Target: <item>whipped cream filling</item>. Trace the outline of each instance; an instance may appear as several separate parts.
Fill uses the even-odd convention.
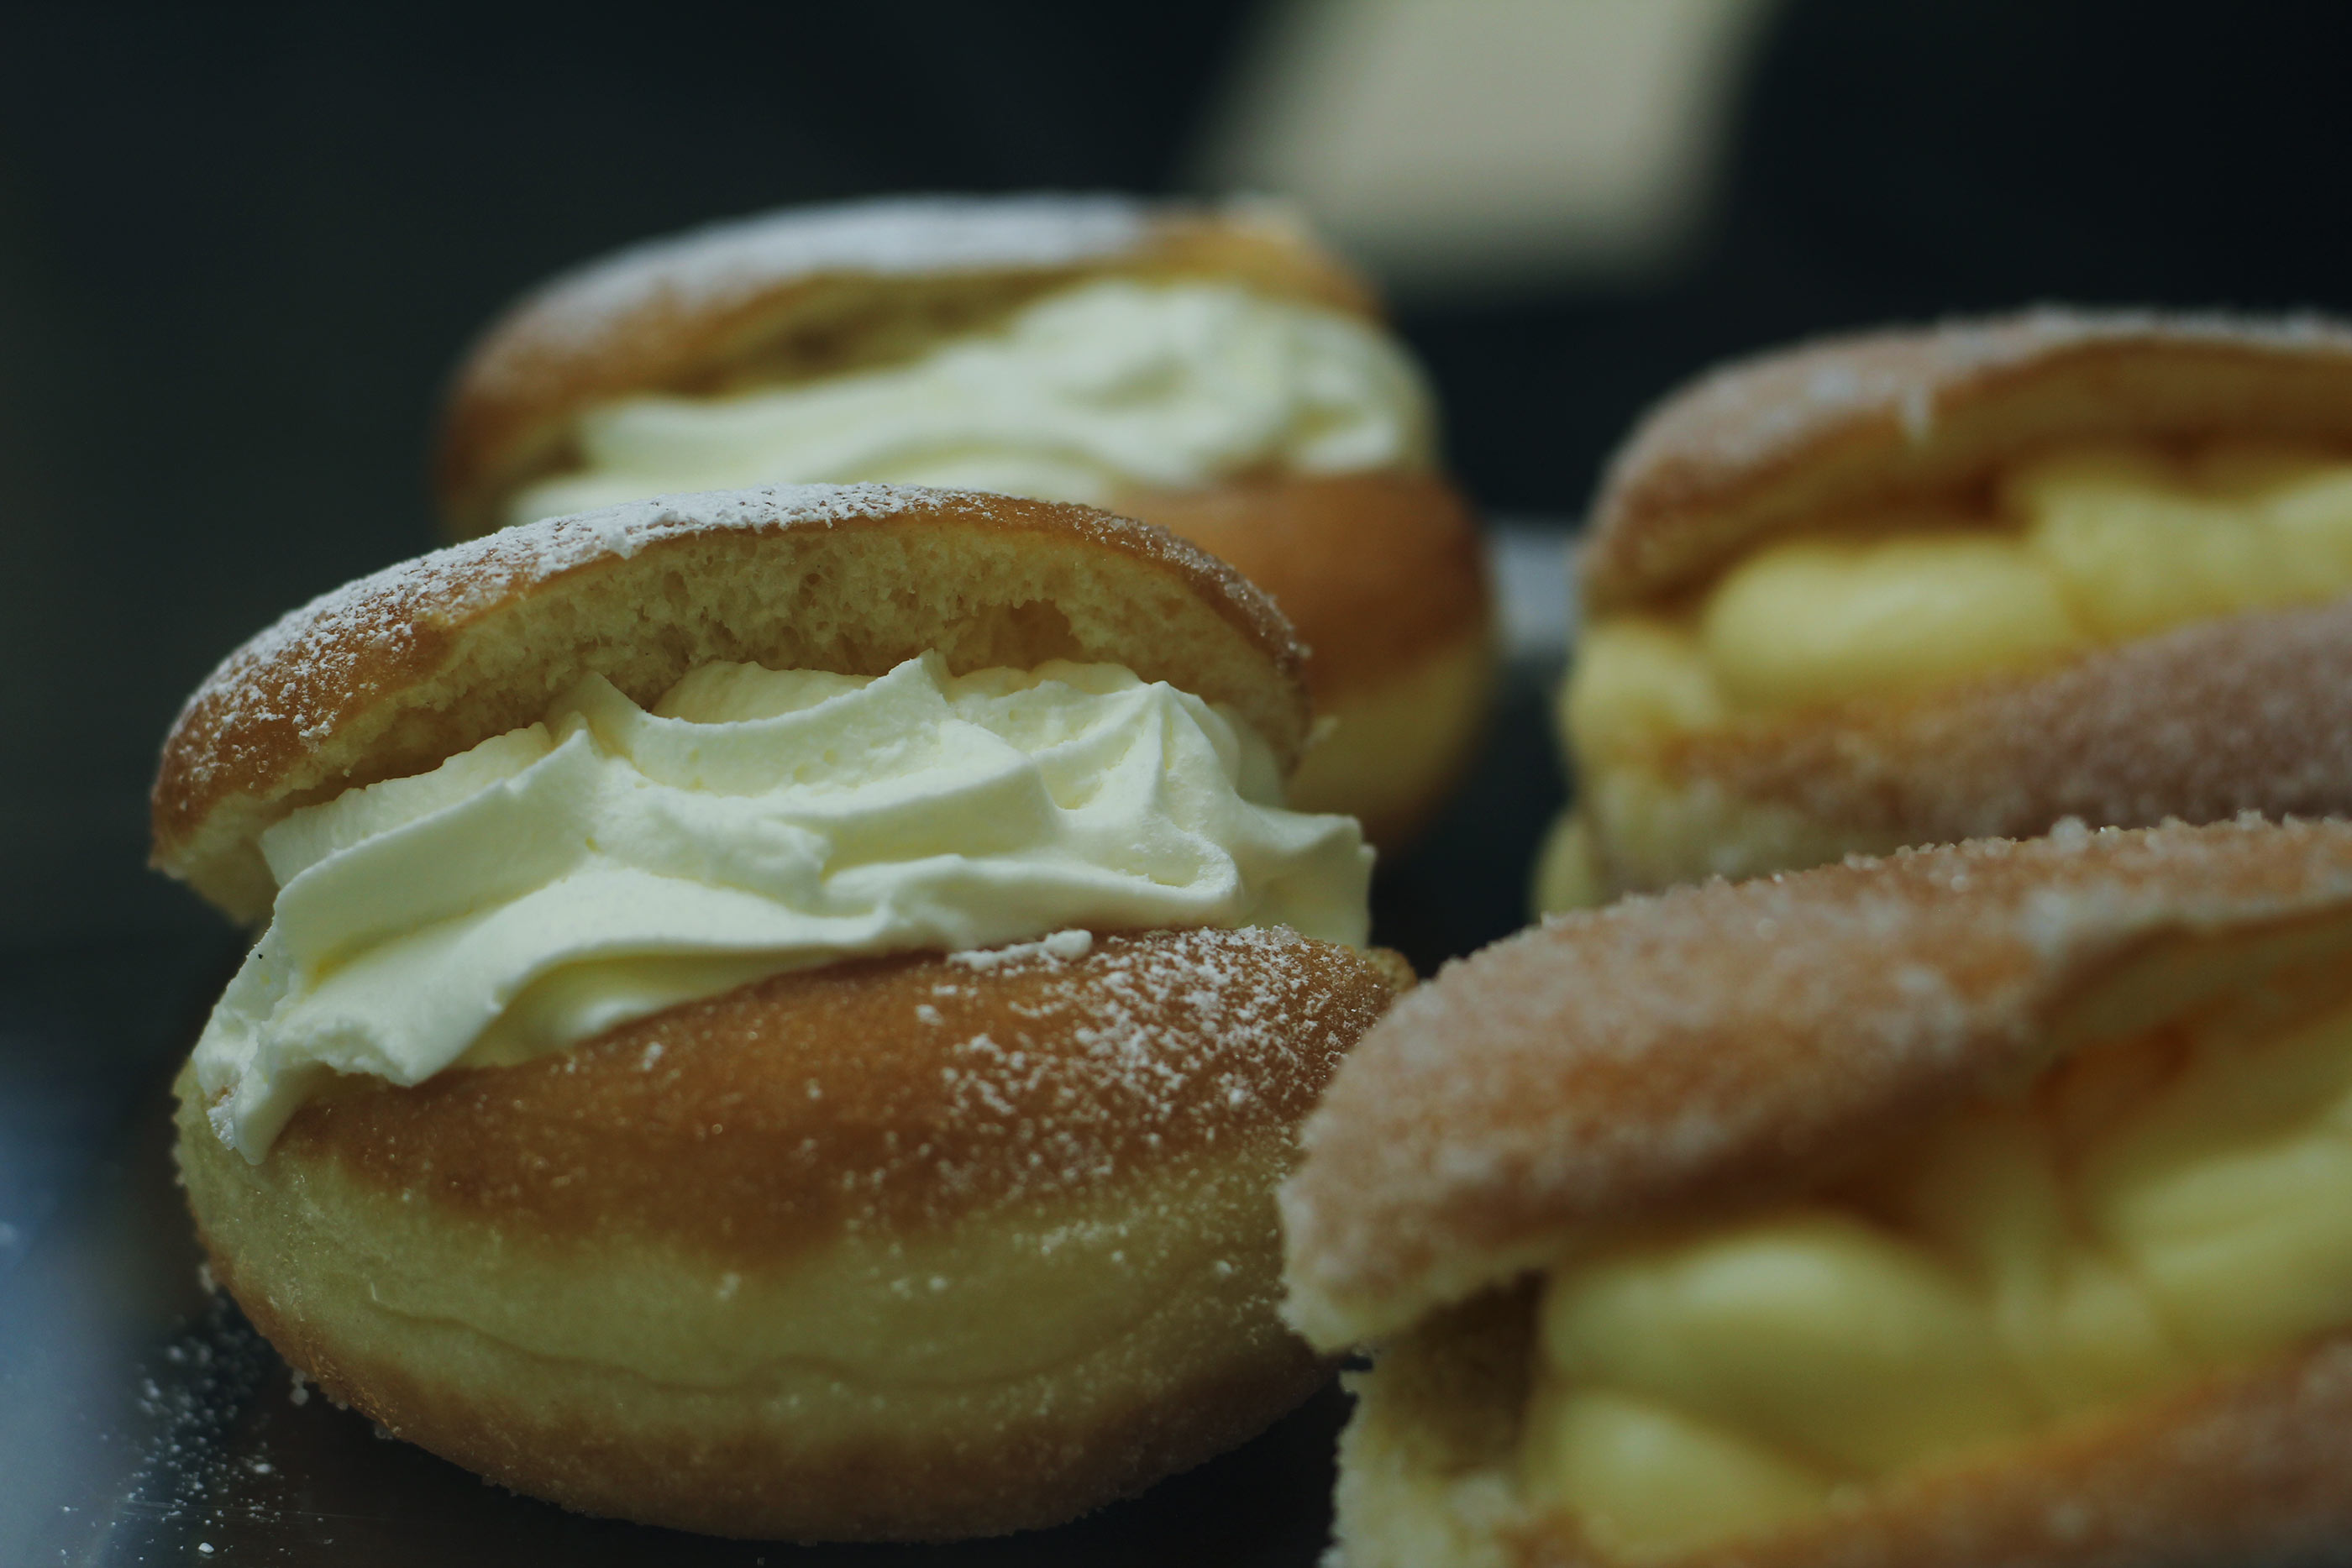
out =
[[[217,1006],[195,1049],[194,1068],[218,1135],[257,1162],[302,1101],[330,1073],[363,1073],[412,1085],[457,1062],[492,1065],[558,1050],[635,1018],[771,974],[862,955],[989,947],[1064,930],[1286,925],[1312,937],[1361,946],[1371,856],[1353,819],[1284,810],[1278,768],[1265,742],[1235,716],[1118,666],[1066,664],[951,676],[934,653],[873,678],[719,663],[691,672],[648,711],[593,674],[559,698],[546,720],[485,741],[427,774],[369,785],[294,812],[262,834],[261,848],[279,887],[271,924]]]
[[[950,340],[912,363],[723,397],[637,396],[589,410],[577,427],[582,466],[520,492],[509,507],[510,524],[662,494],[776,483],[885,481],[954,486],[1100,506],[1129,488],[1189,489],[1255,469],[1318,475],[1430,464],[1433,439],[1431,397],[1404,353],[1374,326],[1332,311],[1259,297],[1234,285],[1110,280],[1081,285],[1033,302],[995,330]]]

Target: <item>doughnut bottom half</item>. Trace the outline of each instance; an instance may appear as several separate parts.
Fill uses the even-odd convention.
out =
[[[582,1511],[717,1534],[816,1540],[945,1540],[1052,1524],[1141,1488],[1244,1439],[1309,1394],[1328,1369],[1276,1320],[1279,1242],[1271,1190],[1291,1161],[1292,1129],[1342,1053],[1387,1004],[1396,984],[1389,960],[1272,931],[1100,938],[1082,959],[1017,949],[976,967],[935,956],[861,963],[770,979],[615,1030],[566,1053],[511,1066],[451,1071],[412,1089],[344,1078],[309,1103],[257,1166],[215,1137],[191,1073],[182,1075],[179,1158],[215,1276],[291,1364],[392,1432],[518,1490]]]

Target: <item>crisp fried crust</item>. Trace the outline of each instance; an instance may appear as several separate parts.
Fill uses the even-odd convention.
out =
[[[1401,1004],[1352,1056],[1305,1130],[1306,1163],[1281,1193],[1289,1244],[1287,1313],[1313,1342],[1331,1347],[1385,1335],[1560,1254],[1569,1238],[1623,1224],[1669,1222],[1808,1188],[1999,1083],[2017,1081],[2055,1061],[2052,1022],[2061,1006],[2109,970],[2169,937],[2315,917],[2352,907],[2352,825],[2242,823],[1982,841],[1735,884],[1713,883],[1551,920],[1457,965]]]
[[[166,740],[152,800],[155,862],[242,920],[265,916],[275,891],[255,840],[287,811],[358,784],[424,771],[482,740],[541,717],[554,696],[591,672],[646,704],[691,669],[718,659],[876,675],[931,647],[955,670],[1036,664],[1055,658],[1118,663],[1237,710],[1293,768],[1308,733],[1300,649],[1279,610],[1229,567],[1157,528],[1074,506],[958,492],[864,486],[782,487],[664,497],[516,528],[398,564],[295,611],[230,655],[194,693]]]
[[[768,980],[621,1027],[569,1052],[512,1066],[454,1071],[415,1089],[352,1079],[308,1103],[258,1166],[219,1144],[191,1076],[182,1077],[179,1161],[215,1271],[288,1359],[393,1431],[514,1488],[582,1510],[733,1535],[937,1540],[1055,1523],[1236,1443],[1310,1391],[1325,1370],[1275,1317],[1279,1242],[1269,1189],[1292,1158],[1291,1130],[1339,1061],[1409,977],[1396,961],[1271,929],[1107,936],[1079,959],[1034,947],[862,962]]]
[[[1996,465],[2049,445],[2110,439],[2194,440],[2239,435],[2352,446],[2352,329],[2315,319],[2266,319],[2042,308],[2017,316],[1837,338],[1729,365],[1677,392],[1645,417],[1608,468],[1580,567],[1587,607],[1599,613],[1670,598],[1706,580],[1740,554],[1791,528],[1878,507],[1965,491]]]
[[[1367,317],[1376,313],[1370,291],[1280,209],[1258,203],[1208,208],[1145,204],[1117,196],[1045,196],[899,199],[781,211],[640,245],[554,278],[525,298],[486,330],[457,371],[445,410],[435,485],[453,532],[462,538],[496,528],[503,498],[562,462],[574,420],[583,409],[631,392],[709,392],[741,384],[791,381],[902,357],[943,336],[982,326],[1048,291],[1094,277],[1212,277]]]

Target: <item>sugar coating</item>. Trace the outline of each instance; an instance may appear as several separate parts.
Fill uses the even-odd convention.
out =
[[[833,271],[904,277],[1013,267],[1045,268],[1074,265],[1133,248],[1143,240],[1150,219],[1144,204],[1119,194],[1030,194],[983,197],[934,196],[885,198],[813,209],[791,209],[707,225],[628,247],[551,279],[525,300],[508,328],[557,341],[596,335],[614,319],[657,310],[684,317],[701,317],[753,298],[785,280]]]
[[[238,731],[289,723],[307,742],[321,740],[345,708],[351,686],[336,680],[337,672],[364,668],[373,651],[413,643],[422,621],[457,622],[570,570],[603,559],[627,558],[662,538],[708,532],[827,526],[847,519],[882,517],[913,507],[977,512],[983,509],[962,493],[881,485],[837,486],[809,485],[656,497],[500,531],[387,567],[330,591],[283,616],[230,653],[195,687],[175,720],[173,737],[200,718],[205,731],[225,737],[219,746],[188,750],[184,776],[199,785],[242,760]],[[254,679],[257,673],[290,665],[315,677],[294,686]]]
[[[157,863],[242,920],[266,915],[274,891],[252,839],[289,808],[354,782],[420,772],[489,737],[536,720],[566,685],[593,671],[647,702],[698,664],[723,657],[844,668],[878,646],[895,660],[932,646],[974,668],[1071,655],[1129,665],[1238,710],[1289,760],[1304,737],[1303,652],[1274,603],[1227,566],[1159,528],[1082,507],[956,491],[871,485],[777,486],[652,498],[508,530],[390,568],[297,610],[231,655],[195,692],[166,740],[152,796]]]
[[[2051,1011],[2101,965],[2165,931],[2220,929],[2352,905],[2352,823],[2267,823],[2251,817],[2211,826],[2064,831],[2039,841],[1989,840],[1741,883],[1686,888],[1550,920],[1453,966],[1400,1003],[1348,1061],[1302,1135],[1307,1161],[1281,1195],[1290,1245],[1290,1316],[1319,1343],[1381,1334],[1556,1254],[1570,1233],[1792,1193],[1975,1095],[2045,1066]]]
[[[1071,929],[1054,932],[1034,941],[1001,947],[967,950],[948,954],[948,962],[985,973],[1035,956],[1065,960],[1082,958],[1092,949],[1093,935],[1085,929]]]
[[[1177,933],[1083,947],[1057,937],[993,951],[988,983],[1031,977],[1043,983],[1010,1009],[1021,1022],[978,1032],[949,1047],[941,1078],[950,1085],[952,1123],[999,1145],[971,1161],[943,1161],[933,1174],[950,1190],[990,1183],[978,1160],[994,1166],[1006,1148],[1018,1149],[1018,1180],[1007,1201],[1082,1191],[1134,1166],[1157,1164],[1178,1137],[1213,1145],[1223,1124],[1263,1096],[1270,1104],[1289,1101],[1298,1087],[1318,1086],[1354,1036],[1370,1024],[1378,1006],[1305,960],[1316,950],[1305,938],[1279,926]],[[1038,1052],[1036,1039],[1066,1029],[1083,1057]],[[1051,1118],[1024,1117],[1020,1109],[1051,1101]]]
[[[2336,357],[2352,354],[2352,328],[2315,313],[2267,318],[2213,312],[2103,311],[2044,305],[2000,320],[1950,320],[1929,326],[1822,339],[1732,362],[1711,371],[1652,408],[1612,462],[1602,487],[1604,496],[1620,490],[1667,449],[1722,470],[1757,467],[1843,423],[1892,413],[1914,444],[1928,439],[1949,392],[1979,376],[2083,346],[2141,342],[2256,347],[2276,352]]]
[[[1919,843],[2031,834],[2068,815],[2107,825],[2147,828],[2173,818],[2210,822],[2251,809],[2272,816],[2352,811],[2352,601],[2308,610],[2260,612],[2196,625],[2095,653],[2053,671],[1974,680],[1916,703],[1860,702],[1785,725],[1727,728],[1675,742],[1661,762],[1669,779],[1699,779],[1742,800],[1783,806],[1858,835]]]
[[[1922,449],[1939,434],[1951,410],[1986,396],[1991,387],[2079,351],[2107,349],[2242,350],[2294,363],[2352,366],[2352,327],[2312,313],[2272,318],[2042,306],[2010,317],[1960,320],[1818,340],[1729,363],[1674,392],[1644,415],[1603,472],[1582,570],[1589,594],[1619,601],[1670,587],[1696,568],[1712,538],[1696,519],[1821,457],[1824,464],[1840,456],[1838,440],[1857,447],[1890,423],[1908,449]]]
[[[625,1025],[557,1059],[317,1099],[299,1112],[279,1145],[299,1162],[329,1149],[377,1186],[551,1235],[656,1234],[727,1256],[784,1257],[796,1247],[877,1228],[894,1233],[1055,1201],[1085,1205],[1130,1181],[1270,1156],[1265,1140],[1286,1141],[1342,1056],[1389,1003],[1391,984],[1377,961],[1276,926],[1095,936],[1080,955],[1072,942],[1016,944],[984,969],[939,955],[844,965],[782,977]]]

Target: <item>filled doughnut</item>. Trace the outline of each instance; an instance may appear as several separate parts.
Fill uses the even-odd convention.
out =
[[[1311,651],[1306,679],[1330,732],[1304,759],[1291,790],[1301,808],[1354,814],[1384,849],[1407,841],[1445,798],[1475,743],[1491,681],[1487,592],[1475,521],[1439,467],[1434,412],[1419,371],[1383,328],[1370,289],[1277,208],[1151,206],[1117,197],[1031,196],[891,200],[779,212],[638,246],[550,281],[489,329],[457,372],[442,426],[436,489],[456,536],[665,492],[761,483],[887,481],[946,485],[1085,504],[1162,524],[1231,562],[1276,598]]]
[[[1581,572],[1585,625],[1559,716],[1578,782],[1577,815],[1557,828],[1538,873],[1538,905],[1560,909],[1716,874],[1741,876],[1920,843],[2040,833],[2065,816],[2116,826],[2352,810],[2352,730],[2339,697],[2352,670],[2352,333],[2332,323],[2048,311],[1823,341],[1726,368],[1671,398],[1637,428],[1603,480]]]
[[[812,1539],[946,1539],[1056,1523],[1249,1437],[1312,1390],[1325,1365],[1277,1322],[1275,1182],[1291,1161],[1294,1129],[1344,1053],[1411,975],[1364,944],[1370,855],[1353,821],[1286,810],[1281,782],[1310,731],[1297,650],[1277,611],[1227,568],[1156,528],[1066,505],[883,486],[682,496],[524,526],[396,566],[296,611],[232,655],[192,698],[167,742],[153,799],[156,863],[262,931],[180,1075],[178,1161],[213,1273],[293,1365],[391,1431],[514,1489],[586,1511],[717,1533]]]
[[[1337,1538],[1350,1568],[1530,1564],[2149,1564],[2318,1559],[2352,1540],[2352,825],[2239,822],[1982,841],[1646,897],[1557,919],[1490,947],[1400,1004],[1351,1056],[1305,1131],[1306,1159],[1285,1190],[1290,1318],[1320,1345],[1381,1344],[1341,1448]]]

